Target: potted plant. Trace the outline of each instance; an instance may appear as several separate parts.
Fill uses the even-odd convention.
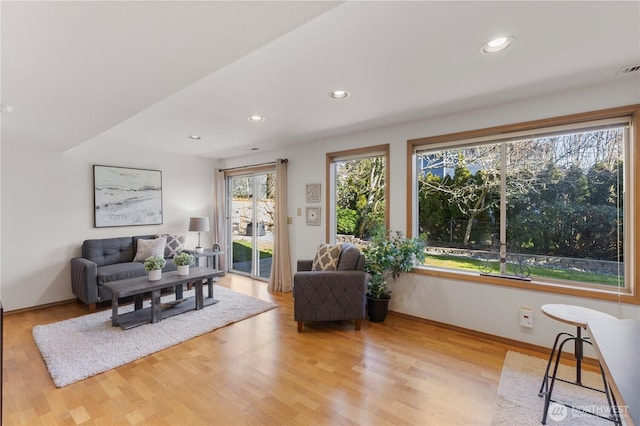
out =
[[[368,286],[367,299],[368,315],[371,322],[383,322],[388,312],[388,304],[391,297],[387,284],[389,278],[395,279],[403,273],[412,271],[414,267],[414,259],[424,260],[424,242],[417,238],[405,238],[399,231],[391,231],[386,234],[380,234],[373,237],[371,244],[363,249],[365,256],[364,270],[372,276]]]
[[[145,259],[144,264],[145,269],[149,274],[149,281],[155,281],[161,279],[162,268],[165,266],[166,262],[164,258],[156,256],[153,256]]]
[[[186,252],[182,252],[179,254],[174,256],[173,259],[174,264],[177,266],[177,275],[189,275],[189,266],[194,262],[194,256]]]

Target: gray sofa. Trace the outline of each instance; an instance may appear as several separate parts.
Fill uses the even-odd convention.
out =
[[[141,239],[153,239],[157,235],[140,235],[142,236],[122,237],[84,240],[82,247],[82,256],[71,259],[71,271],[72,291],[78,299],[89,305],[91,311],[95,311],[96,303],[111,300],[111,293],[100,284],[147,275],[143,262],[133,262],[137,248],[137,241]],[[172,259],[173,255],[168,256],[165,251],[166,264],[162,272],[172,271],[177,269]]]
[[[355,245],[349,244],[343,244],[336,270],[318,271],[311,271],[313,260],[297,260],[297,271],[294,275],[293,295],[294,299],[294,319],[298,324],[298,332],[303,331],[305,321],[331,321],[354,320],[356,330],[361,329],[361,323],[366,314],[366,294],[369,275],[363,271],[365,257]]]

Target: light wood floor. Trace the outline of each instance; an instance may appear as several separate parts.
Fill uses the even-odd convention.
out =
[[[291,293],[268,293],[265,283],[229,274],[217,283],[239,292],[277,303],[279,308],[212,332],[121,367],[60,389],[54,386],[32,337],[32,327],[86,314],[88,308],[78,302],[29,312],[6,315],[4,321],[4,425],[255,425],[259,424],[326,425],[489,425],[491,420],[498,382],[505,354],[511,348],[507,345],[444,329],[392,314],[382,325],[363,321],[362,330],[355,332],[353,322],[307,325],[303,333],[297,333]],[[543,358],[546,354],[516,349]]]

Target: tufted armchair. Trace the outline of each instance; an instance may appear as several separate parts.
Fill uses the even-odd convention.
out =
[[[336,270],[312,270],[315,263],[318,268],[318,254],[314,260],[297,260],[297,271],[294,275],[293,295],[294,299],[294,319],[298,324],[298,332],[303,331],[305,321],[328,321],[355,320],[355,330],[360,330],[362,321],[365,317],[366,296],[368,279],[368,275],[363,270],[365,257],[354,244],[342,244],[336,266],[329,266]]]

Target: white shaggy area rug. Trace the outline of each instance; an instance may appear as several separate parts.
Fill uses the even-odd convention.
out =
[[[111,309],[46,325],[38,325],[33,328],[34,338],[56,387],[62,387],[112,369],[211,331],[227,325],[275,308],[275,304],[237,293],[221,286],[214,285],[214,298],[220,302],[197,311],[191,311],[162,320],[155,324],[148,324],[125,330],[111,325]],[[119,314],[133,310],[133,304],[119,308]],[[164,303],[175,299],[174,294],[162,297]],[[193,296],[194,290],[184,291],[184,297]],[[144,307],[148,306],[149,302],[145,301]]]
[[[499,383],[492,425],[499,426],[526,425],[537,426],[541,424],[544,405],[544,398],[538,396],[547,361],[515,352],[509,351],[506,356]],[[552,396],[554,400],[604,415],[608,415],[608,406],[606,397],[603,393],[556,381]],[[546,425],[577,425],[581,426],[598,425],[614,425],[610,421],[556,404],[550,403]],[[597,389],[603,389],[602,375],[582,370],[582,383]],[[567,380],[575,380],[575,372],[575,365],[560,365],[557,377]]]

